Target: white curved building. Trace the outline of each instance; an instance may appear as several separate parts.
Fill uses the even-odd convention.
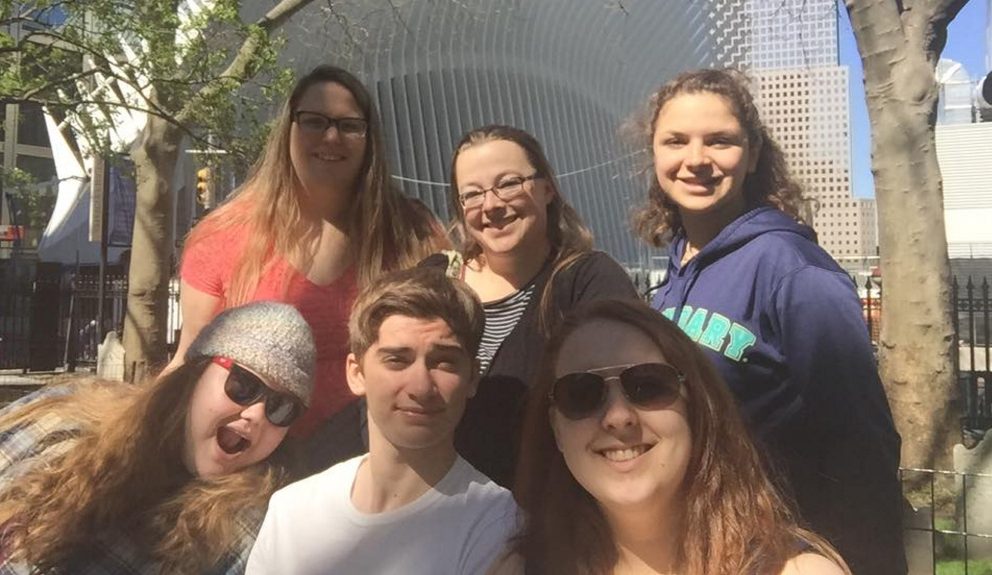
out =
[[[446,218],[450,156],[456,143],[467,130],[489,123],[508,123],[532,132],[542,143],[559,176],[562,191],[595,231],[596,245],[632,268],[649,266],[650,253],[629,231],[629,213],[642,199],[646,186],[633,174],[650,160],[617,137],[621,127],[645,102],[650,92],[679,71],[704,66],[747,65],[747,22],[739,0],[702,0],[672,2],[653,0],[594,1],[586,0],[407,0],[367,0],[312,7],[288,29],[288,59],[299,72],[325,62],[340,64],[358,73],[374,91],[384,120],[395,178],[407,193],[421,198],[437,213]]]

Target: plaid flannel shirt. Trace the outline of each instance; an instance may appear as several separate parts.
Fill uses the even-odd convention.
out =
[[[8,484],[36,465],[41,465],[72,448],[78,438],[81,428],[79,424],[51,414],[46,414],[33,421],[7,429],[0,430],[0,489],[4,489]],[[118,575],[163,573],[162,567],[125,531],[111,530],[100,535],[92,546],[70,563],[65,572],[75,575]],[[248,556],[264,516],[264,510],[252,509],[233,518],[239,535],[220,561],[205,573],[208,575],[232,575],[244,573]],[[42,389],[0,410],[0,416],[42,398],[73,393],[73,386],[61,385]],[[29,565],[9,561],[3,548],[3,529],[0,525],[0,575],[27,575],[33,572]]]

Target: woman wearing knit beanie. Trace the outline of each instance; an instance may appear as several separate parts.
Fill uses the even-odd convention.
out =
[[[290,479],[282,443],[289,425],[308,407],[313,381],[315,353],[311,329],[292,305],[260,302],[224,311],[205,327],[187,350],[184,364],[157,380],[138,385],[84,378],[41,390],[0,411],[0,573],[241,573],[271,493]]]

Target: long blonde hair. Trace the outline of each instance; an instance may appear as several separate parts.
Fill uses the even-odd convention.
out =
[[[38,572],[57,572],[71,565],[72,557],[108,534],[121,533],[139,543],[165,572],[184,573],[203,572],[222,558],[225,552],[238,543],[237,518],[249,513],[263,515],[268,496],[288,479],[287,466],[274,462],[285,457],[277,452],[268,461],[213,480],[193,478],[182,462],[186,415],[192,391],[210,360],[205,358],[184,365],[158,379],[139,385],[88,379],[77,381],[70,393],[37,400],[0,418],[0,430],[9,430],[51,417],[78,425],[78,437],[62,452],[33,466],[0,490],[0,523],[3,527],[3,551],[8,557],[25,562]]]
[[[305,93],[312,86],[325,83],[339,84],[351,93],[368,123],[367,144],[360,182],[350,209],[348,233],[357,257],[358,285],[365,286],[382,271],[413,266],[424,257],[449,245],[441,227],[425,207],[407,198],[391,186],[380,120],[370,93],[358,78],[343,69],[322,64],[298,80],[272,127],[263,153],[248,179],[230,199],[211,213],[191,231],[186,241],[191,245],[219,231],[244,226],[248,240],[236,266],[225,305],[232,306],[247,302],[277,254],[299,270],[307,270],[312,262],[312,248],[320,233],[320,222],[305,215],[301,186],[290,159],[290,144],[292,116]]]
[[[469,131],[457,145],[452,160],[449,202],[450,212],[456,214],[456,228],[462,238],[462,252],[466,262],[483,258],[482,247],[465,230],[465,214],[458,197],[458,185],[455,167],[460,154],[473,146],[494,141],[508,141],[520,146],[534,169],[536,175],[544,180],[554,192],[551,202],[547,205],[547,233],[553,256],[552,269],[549,279],[540,297],[539,312],[539,327],[545,334],[559,318],[553,317],[552,297],[554,278],[593,249],[592,233],[575,210],[565,199],[560,192],[555,173],[540,144],[532,135],[521,129],[504,125],[488,125]]]
[[[642,332],[662,351],[666,360],[684,374],[692,450],[683,483],[684,501],[678,572],[688,575],[732,575],[776,573],[805,547],[832,559],[849,574],[842,559],[824,539],[800,527],[787,501],[778,493],[740,415],[733,396],[704,352],[671,322],[642,302],[599,299],[576,308],[556,329],[545,350],[535,384],[529,391],[519,459],[514,493],[528,520],[512,546],[533,572],[548,575],[598,575],[612,572],[620,556],[613,534],[595,498],[576,481],[557,446],[551,424],[551,396],[559,353],[567,338],[580,327],[598,319],[620,323]]]

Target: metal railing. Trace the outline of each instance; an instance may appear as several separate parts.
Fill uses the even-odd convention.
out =
[[[68,266],[30,262],[11,264],[0,261],[0,371],[17,372],[65,370],[72,371],[78,366],[96,365],[98,346],[109,331],[123,332],[126,309],[128,285],[126,270],[110,266],[105,275],[101,299],[101,293],[98,270],[94,267]],[[168,292],[168,323],[167,344],[174,349],[180,321],[178,280],[171,280]]]
[[[904,490],[912,506],[906,513],[904,526],[907,555],[911,574],[929,573],[933,574],[948,573],[967,575],[989,575],[992,571],[992,506],[986,505],[992,498],[992,474],[943,471],[927,469],[905,468],[899,471],[903,484],[917,486]]]

